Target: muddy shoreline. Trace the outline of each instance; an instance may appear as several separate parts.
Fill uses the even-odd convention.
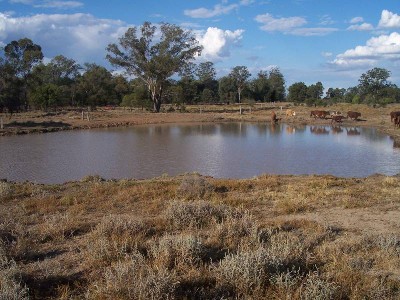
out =
[[[85,130],[99,128],[128,127],[138,125],[211,122],[271,122],[271,116],[272,111],[276,112],[279,121],[293,127],[306,125],[319,126],[372,127],[388,135],[394,140],[394,144],[400,146],[400,129],[394,127],[390,121],[389,112],[400,109],[400,104],[389,105],[384,108],[375,108],[365,105],[339,104],[329,107],[314,107],[294,106],[289,103],[242,105],[187,106],[184,112],[177,112],[167,106],[165,110],[170,112],[153,113],[145,112],[140,110],[132,112],[124,109],[108,110],[99,110],[89,113],[89,121],[86,113],[83,114],[79,111],[64,110],[52,113],[34,112],[22,113],[14,115],[10,118],[3,115],[3,123],[4,129],[0,129],[0,136],[49,133],[67,130]],[[344,116],[348,110],[361,112],[362,116],[358,121],[345,119],[340,123],[334,122],[330,119],[315,119],[310,116],[310,110],[319,110],[340,111]],[[296,117],[287,117],[284,112],[289,108],[296,111]]]

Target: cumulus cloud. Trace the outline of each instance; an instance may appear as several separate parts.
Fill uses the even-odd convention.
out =
[[[396,28],[400,28],[400,16],[387,10],[383,10],[381,14],[381,18],[378,25],[378,28],[387,29]]]
[[[361,24],[354,24],[348,27],[347,30],[358,31],[369,31],[374,30],[374,26],[368,23],[363,23]]]
[[[350,49],[341,54],[337,55],[335,61],[334,59],[331,63],[337,66],[349,67],[356,66],[370,65],[374,64],[378,62],[385,61],[400,62],[400,33],[394,32],[389,35],[383,35],[369,39],[366,43],[366,45],[360,46],[355,47],[354,49]]]
[[[197,38],[200,43],[204,48],[202,52],[201,57],[206,60],[217,61],[229,56],[231,51],[232,47],[238,44],[242,38],[244,31],[240,29],[233,31],[228,30],[224,30],[214,27],[210,27],[204,32],[197,32]]]
[[[105,49],[108,44],[117,41],[117,38],[123,35],[128,26],[122,21],[106,19],[99,19],[89,14],[41,14],[25,17],[14,17],[0,13],[0,42],[6,44],[13,40],[17,40],[24,37],[28,37],[34,42],[42,46],[45,56],[50,57],[61,54],[74,59],[81,63],[88,62],[104,63]]]
[[[338,30],[336,28],[320,27],[313,28],[301,27],[307,24],[307,20],[302,17],[290,17],[274,18],[271,14],[267,13],[268,14],[257,15],[255,18],[256,21],[262,24],[260,29],[269,32],[281,32],[286,34],[290,34],[302,36],[321,36],[326,35],[333,32]]]
[[[253,3],[255,1],[253,0],[242,0],[238,3],[234,3],[229,5],[228,6],[227,1],[222,1],[222,4],[218,4],[216,5],[211,9],[205,8],[203,7],[189,10],[191,9],[184,10],[184,14],[187,16],[194,18],[210,18],[222,15],[228,14],[232,11],[239,8],[241,6],[247,6]]]

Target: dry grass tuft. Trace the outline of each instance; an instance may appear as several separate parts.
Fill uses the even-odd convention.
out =
[[[323,300],[334,299],[336,293],[339,287],[333,282],[330,282],[322,279],[320,275],[316,272],[308,274],[305,282],[302,287],[303,292],[301,298],[305,300]]]
[[[10,259],[6,256],[6,251],[2,241],[0,239],[0,299],[9,300],[22,300],[29,299],[28,294],[28,288],[22,285],[21,281],[20,272],[14,260]]]
[[[94,284],[89,290],[86,296],[89,299],[137,299],[141,300],[150,299],[172,299],[177,282],[173,273],[161,268],[153,268],[148,265],[143,255],[137,252],[131,254],[123,260],[118,261],[106,268],[102,280]]]
[[[214,189],[213,185],[204,177],[198,174],[188,174],[183,177],[182,181],[177,190],[177,196],[182,197],[186,199],[191,199],[193,200],[198,199],[202,199],[206,197],[211,194]]]
[[[13,192],[12,184],[7,182],[1,181],[0,182],[0,200],[8,198],[12,196]]]
[[[166,210],[164,214],[166,219],[171,225],[174,229],[195,228],[199,228],[206,227],[213,223],[220,223],[230,215],[235,214],[235,210],[227,206],[223,205],[215,205],[209,202],[205,201],[193,201],[189,202],[173,201]]]

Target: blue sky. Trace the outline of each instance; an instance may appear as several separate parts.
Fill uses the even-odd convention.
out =
[[[302,81],[309,85],[321,80],[326,89],[330,87],[348,87],[356,85],[361,74],[374,67],[385,67],[393,73],[390,80],[400,86],[400,0],[276,0],[258,1],[252,0],[188,1],[156,0],[138,1],[99,1],[11,0],[0,0],[0,46],[19,38],[28,37],[41,46],[47,60],[59,54],[75,59],[78,63],[93,62],[109,67],[105,59],[105,48],[109,43],[114,42],[125,32],[128,27],[141,25],[145,20],[154,23],[165,22],[174,23],[192,31],[205,48],[199,61],[209,60],[214,62],[219,77],[228,74],[231,68],[238,65],[246,65],[254,76],[261,70],[267,70],[272,67],[279,67],[286,79],[287,87],[295,82]]]

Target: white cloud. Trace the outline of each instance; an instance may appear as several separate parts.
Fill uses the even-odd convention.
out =
[[[294,35],[303,36],[324,36],[329,34],[338,30],[337,28],[319,27],[315,28],[299,28],[293,29],[290,33]]]
[[[267,13],[268,14],[257,15],[255,18],[256,21],[263,24],[260,28],[261,29],[268,32],[281,32],[287,34],[297,35],[302,36],[321,36],[329,34],[337,30],[336,28],[320,27],[313,28],[301,27],[308,22],[302,17],[290,17],[274,18],[271,14]]]
[[[368,23],[363,23],[361,24],[355,24],[348,27],[347,30],[358,31],[369,31],[374,30],[374,26]]]
[[[247,6],[255,2],[254,0],[242,0],[238,3],[227,5],[228,1],[223,0],[222,4],[218,4],[213,7],[212,9],[208,9],[203,7],[195,9],[189,10],[190,9],[184,10],[184,14],[187,16],[194,18],[210,18],[226,14],[228,14],[232,11],[239,8],[241,6]]]
[[[334,53],[328,52],[323,52],[320,54],[324,57],[331,57],[333,54]]]
[[[322,17],[321,15],[320,21],[320,25],[331,25],[335,23],[329,15],[323,15]]]
[[[41,14],[25,17],[13,17],[0,13],[0,42],[6,44],[11,41],[26,37],[30,38],[35,43],[41,45],[45,56],[50,57],[61,54],[74,59],[80,63],[89,62],[104,63],[106,53],[105,48],[109,43],[116,42],[118,37],[122,36],[127,29],[128,25],[121,21],[106,19],[99,19],[89,14]]]
[[[204,48],[202,52],[201,57],[206,60],[217,61],[230,55],[230,51],[233,46],[238,44],[242,38],[244,31],[240,29],[233,31],[228,30],[224,30],[214,27],[209,27],[206,32],[197,32],[197,38],[200,43]]]
[[[379,28],[383,28],[387,29],[392,28],[400,28],[400,16],[387,10],[383,10],[381,14],[381,18],[378,25]]]
[[[300,17],[277,18],[274,18],[271,14],[267,13],[268,14],[257,15],[255,18],[256,21],[263,24],[260,28],[265,31],[271,32],[276,31],[283,32],[287,32],[293,29],[294,28],[302,26],[306,24],[307,22],[304,18]]]
[[[32,5],[33,7],[40,8],[49,8],[66,9],[70,9],[79,7],[83,6],[83,3],[78,1],[61,1],[53,0],[55,1],[49,0],[43,0],[39,1],[35,0],[10,0],[10,3],[15,3],[28,5]]]
[[[364,22],[364,21],[363,17],[355,17],[351,19],[350,22],[352,24],[360,23]]]
[[[74,1],[47,1],[45,2],[40,4],[34,5],[34,7],[41,8],[51,8],[66,9],[70,9],[79,7],[83,6],[83,3],[82,2]]]
[[[376,37],[372,38],[367,41],[365,46],[357,46],[353,49],[350,49],[341,54],[337,55],[336,59],[330,63],[339,66],[354,66],[371,65],[378,62],[386,61],[399,62],[400,60],[400,33],[394,32],[389,35],[383,35]]]

